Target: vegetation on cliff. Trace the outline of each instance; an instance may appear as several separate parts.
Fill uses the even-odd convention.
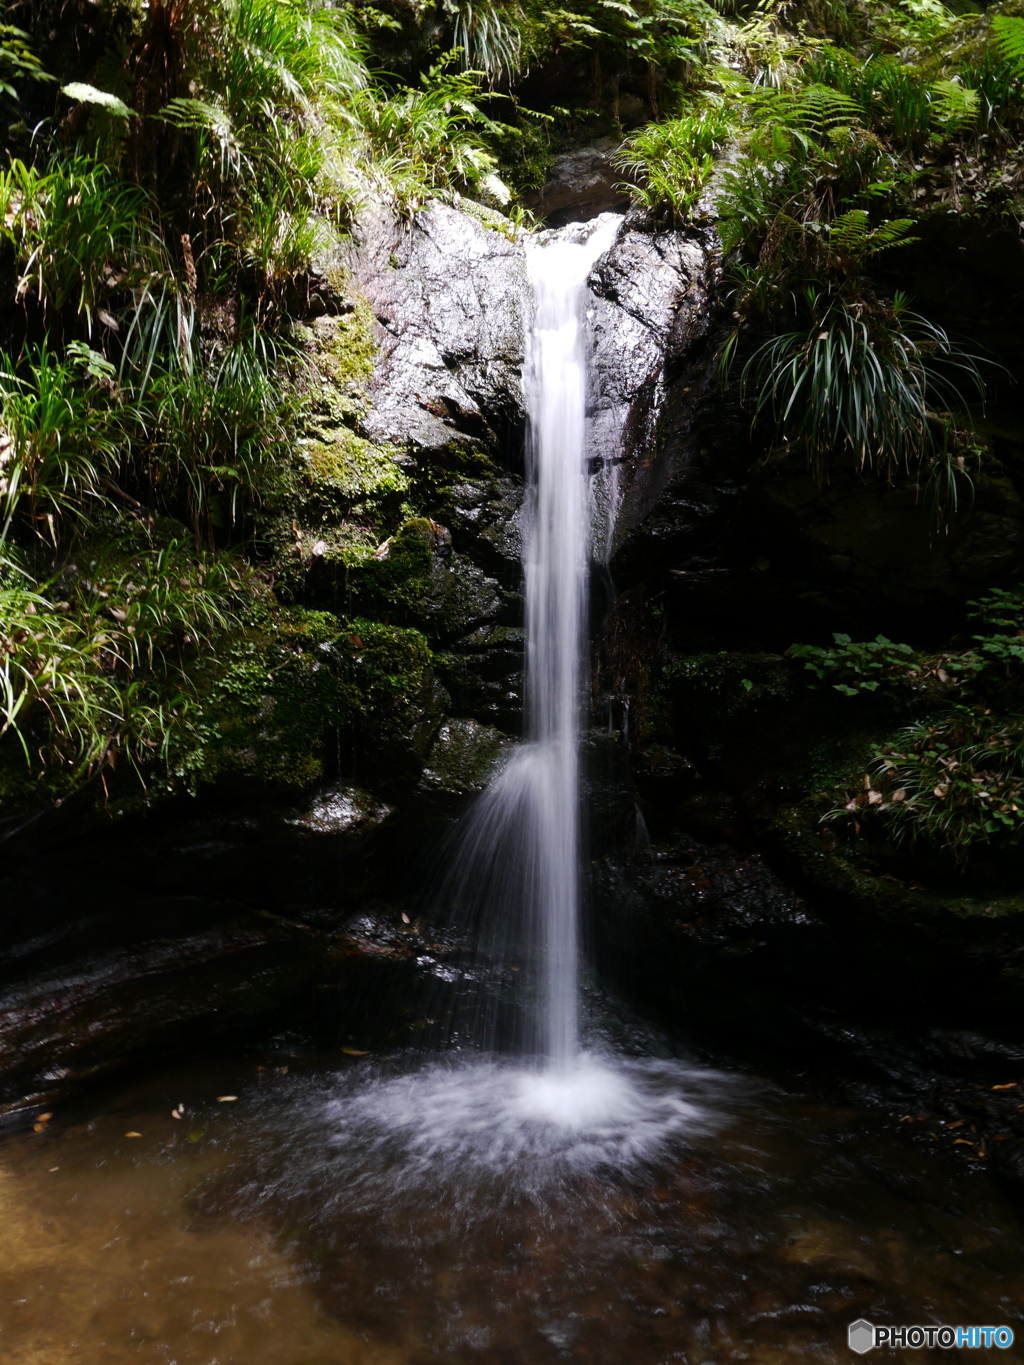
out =
[[[369,439],[362,425],[376,352],[372,312],[332,260],[354,220],[377,204],[409,216],[431,197],[471,198],[525,221],[515,195],[543,180],[551,154],[596,131],[618,136],[623,175],[652,226],[715,215],[728,257],[736,328],[727,352],[766,451],[809,461],[821,475],[843,461],[891,480],[913,469],[943,514],[969,502],[981,448],[970,414],[994,366],[918,310],[899,288],[897,262],[937,213],[1004,219],[1020,196],[1013,167],[1024,125],[1024,16],[1016,0],[954,12],[933,0],[864,6],[853,0],[770,0],[763,5],[697,0],[516,0],[384,0],[328,5],[315,0],[115,0],[101,3],[12,4],[0,51],[6,155],[0,174],[0,636],[0,802],[18,807],[62,797],[86,783],[116,795],[236,773],[304,784],[320,774],[323,731],[309,697],[338,725],[387,730],[427,686],[431,648],[445,650],[457,597],[485,592],[454,556],[441,583],[433,494],[393,448]],[[370,642],[396,658],[369,675]]]

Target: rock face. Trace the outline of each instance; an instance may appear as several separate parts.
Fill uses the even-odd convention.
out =
[[[418,526],[427,527],[431,564],[404,616],[442,653],[436,671],[448,697],[442,704],[450,716],[519,733],[522,702],[520,567],[526,420],[522,385],[526,335],[532,307],[524,244],[496,215],[491,225],[452,207],[434,206],[407,225],[382,216],[366,223],[343,259],[353,287],[372,307],[379,349],[359,435],[380,448],[393,449],[430,520],[412,523],[379,556],[397,556]],[[617,242],[592,272],[592,464],[598,517],[594,551],[600,560],[610,552],[621,505],[628,526],[640,521],[659,493],[645,476],[670,376],[665,365],[686,365],[706,340],[716,270],[713,235],[706,230],[651,233],[636,216],[625,218]],[[396,612],[395,588],[390,582],[377,593],[376,609]],[[358,579],[347,580],[358,600]]]
[[[613,138],[603,138],[594,143],[560,155],[553,160],[548,181],[540,188],[524,196],[523,203],[550,227],[559,227],[571,222],[587,221],[606,211],[624,209],[628,203],[628,197],[623,188],[624,173],[611,163],[619,144]]]
[[[523,425],[522,370],[530,311],[530,298],[523,246],[507,235],[454,208],[438,204],[421,213],[408,225],[383,216],[370,219],[357,233],[355,249],[346,258],[356,287],[368,298],[378,324],[380,353],[371,384],[371,410],[364,423],[368,437],[406,447],[421,459],[428,451],[443,455],[454,442],[480,442],[518,466]]]
[[[714,236],[710,231],[691,229],[658,234],[643,230],[643,220],[628,214],[615,246],[596,265],[590,284],[597,299],[590,315],[596,349],[592,363],[591,450],[605,473],[599,481],[599,502],[607,557],[655,508],[674,465],[672,458],[654,458],[664,442],[660,430],[665,400],[675,373],[694,364],[706,341],[712,314],[710,304],[719,271]]]

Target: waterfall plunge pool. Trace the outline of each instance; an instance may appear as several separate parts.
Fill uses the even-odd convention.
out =
[[[362,1056],[289,1056],[276,1052],[165,1070],[55,1116],[38,1132],[11,1133],[0,1147],[0,1358],[14,1365],[408,1365],[437,1361],[484,1365],[537,1365],[572,1360],[608,1365],[847,1362],[846,1325],[859,1316],[882,1322],[1014,1323],[1024,1291],[1020,1220],[990,1176],[915,1145],[893,1115],[829,1103],[789,1085],[699,1069],[670,1058],[615,1061],[584,1057],[570,1108],[561,1087],[553,1108],[543,1072],[487,1059],[425,1060],[422,1052]]]

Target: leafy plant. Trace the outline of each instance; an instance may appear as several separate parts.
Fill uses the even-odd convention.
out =
[[[422,74],[419,87],[401,89],[386,97],[374,91],[364,91],[355,104],[366,147],[360,173],[367,183],[405,212],[415,211],[430,195],[442,195],[463,190],[483,194],[499,204],[507,203],[510,193],[497,174],[497,160],[483,142],[494,125],[478,104],[480,72],[451,71],[451,53]]]
[[[880,633],[873,641],[855,642],[845,633],[833,633],[834,649],[796,643],[788,650],[790,657],[803,661],[805,668],[821,681],[827,681],[837,691],[848,696],[874,692],[893,682],[903,683],[920,679],[924,670],[917,664],[912,646],[893,642]]]
[[[69,352],[63,359],[43,345],[30,353],[26,376],[0,375],[0,427],[4,431],[6,448],[0,460],[0,545],[8,539],[16,519],[23,519],[32,532],[56,547],[67,523],[83,523],[91,503],[107,497],[106,490],[125,446],[127,431],[125,414],[110,401],[102,386],[112,386],[112,366],[85,346]]]
[[[452,20],[452,44],[461,50],[466,69],[483,71],[492,81],[519,71],[523,52],[523,25],[525,16],[518,5],[500,0],[443,0],[443,8]]]
[[[976,360],[953,346],[944,330],[908,309],[904,296],[897,295],[891,304],[846,301],[838,294],[809,286],[799,300],[803,317],[800,327],[764,342],[744,365],[741,388],[753,407],[755,420],[769,425],[773,445],[785,440],[801,448],[812,465],[823,470],[829,458],[844,450],[860,468],[871,467],[890,476],[900,467],[909,467],[930,452],[948,447],[951,424],[936,414],[953,413],[967,405],[965,396],[949,375],[959,372],[976,395],[985,391]]]
[[[655,212],[665,205],[675,219],[682,219],[695,204],[711,178],[716,153],[720,153],[731,131],[731,121],[727,110],[720,105],[708,105],[680,118],[650,125],[626,140],[616,157],[616,165],[640,182],[629,187],[634,201]]]
[[[277,371],[285,359],[283,347],[251,328],[208,364],[195,354],[187,356],[188,363],[177,363],[152,371],[140,405],[141,435],[137,478],[144,481],[140,489],[150,501],[182,514],[192,529],[197,547],[205,540],[211,540],[219,512],[218,499],[224,497],[223,518],[235,523],[243,506],[250,507],[266,494],[273,462],[284,453],[294,399],[287,394]]]
[[[15,292],[18,299],[34,298],[48,312],[58,312],[70,303],[92,331],[99,314],[116,291],[138,287],[165,262],[150,203],[141,188],[121,181],[109,167],[86,154],[69,156],[56,154],[43,171],[15,159],[6,171],[0,171],[0,235],[12,245],[19,273]]]
[[[971,602],[974,618],[981,623],[997,630],[973,636],[984,663],[1001,666],[1011,676],[1024,666],[1024,587],[1009,590],[997,589],[991,591],[982,598]]]
[[[18,95],[17,80],[49,81],[55,79],[43,70],[42,64],[32,48],[29,35],[13,25],[0,24],[0,95],[16,99]]]
[[[945,716],[906,728],[896,743],[881,749],[874,766],[874,776],[866,773],[863,788],[826,816],[829,821],[851,816],[858,825],[865,818],[880,820],[895,839],[925,840],[948,851],[960,862],[979,845],[990,845],[999,850],[1017,849],[1024,835],[1024,716],[997,716],[960,706]]]
[[[115,768],[120,754],[139,775],[158,758],[168,764],[176,747],[187,741],[189,708],[195,693],[188,667],[200,651],[210,651],[221,634],[236,622],[249,576],[237,565],[223,559],[195,560],[183,542],[172,541],[161,548],[141,550],[127,558],[111,550],[105,560],[93,560],[82,577],[63,576],[71,600],[56,601],[46,588],[32,588],[20,566],[8,557],[0,562],[0,739],[9,734],[18,742],[29,768],[42,777],[61,770],[65,784],[98,776],[106,786],[106,772]]]

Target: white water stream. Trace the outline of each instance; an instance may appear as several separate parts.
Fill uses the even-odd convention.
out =
[[[443,1062],[376,1079],[346,1096],[334,1111],[339,1145],[361,1151],[384,1146],[394,1161],[390,1181],[436,1181],[441,1169],[465,1172],[472,1166],[502,1169],[510,1179],[543,1184],[553,1173],[642,1161],[674,1139],[705,1130],[716,1122],[705,1102],[723,1079],[668,1059],[623,1057],[580,1048],[580,718],[583,708],[587,589],[592,540],[587,410],[588,386],[587,281],[593,265],[614,243],[622,218],[608,213],[592,222],[538,235],[526,249],[536,308],[527,347],[525,387],[530,427],[528,454],[529,492],[523,555],[526,607],[526,735],[465,820],[440,899],[481,945],[481,961],[460,976],[473,1003],[466,1021],[448,1028],[453,1051]],[[496,1043],[494,1002],[487,980],[515,972],[526,1010],[536,1007],[540,1027],[522,1034],[520,1056],[473,1054],[476,1046]],[[445,972],[441,979],[448,988],[460,975]]]
[[[543,238],[528,249],[528,265],[537,308],[527,356],[526,395],[530,426],[530,479],[533,501],[524,554],[526,604],[528,748],[519,760],[529,767],[530,832],[536,911],[543,932],[545,969],[546,1054],[553,1067],[568,1068],[579,1052],[579,723],[584,630],[590,541],[590,506],[586,440],[587,365],[585,341],[586,280],[593,265],[613,244],[621,219],[606,214],[585,228]]]

